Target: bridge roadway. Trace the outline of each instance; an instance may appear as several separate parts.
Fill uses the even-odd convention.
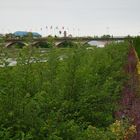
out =
[[[128,37],[116,37],[104,38],[100,38],[86,37],[57,37],[55,38],[54,36],[53,40],[56,41],[67,41],[65,40],[70,41],[109,41],[107,40],[111,41],[124,40],[126,40],[130,38]],[[49,40],[49,37],[44,37],[40,38],[33,38],[33,41],[45,41]],[[20,39],[17,38],[13,39],[8,39],[4,40],[7,42],[14,41],[25,41],[28,39]]]
[[[129,39],[129,37],[115,37],[105,38],[101,38],[85,37],[63,37],[59,38],[61,37],[55,37],[57,38],[53,38],[53,40],[56,46],[57,46],[62,43],[66,41],[75,42],[75,43],[79,42],[83,44],[87,43],[91,41],[99,41],[106,42],[111,41],[109,42],[114,41],[120,41]],[[27,39],[13,38],[15,39],[11,38],[13,39],[6,39],[5,42],[5,47],[8,47],[14,44],[19,43],[25,45],[27,45]],[[33,45],[41,42],[47,42],[51,39],[48,37],[44,37],[40,38],[33,38],[31,41]]]

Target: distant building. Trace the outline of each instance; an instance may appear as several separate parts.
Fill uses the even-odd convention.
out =
[[[17,31],[12,34],[16,37],[24,37],[28,36],[29,32],[23,31]],[[38,37],[36,38],[41,37],[42,37],[39,33],[35,32],[31,32],[33,36],[34,37]]]

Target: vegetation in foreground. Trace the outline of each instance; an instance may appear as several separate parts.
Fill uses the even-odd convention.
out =
[[[6,51],[2,49],[1,52],[1,63],[4,63],[5,67],[0,68],[0,113],[1,111],[0,120],[0,139],[5,140],[120,140],[127,137],[131,138],[135,132],[135,126],[131,125],[127,120],[123,121],[115,121],[114,114],[119,107],[118,102],[121,96],[121,91],[127,76],[124,72],[123,67],[126,62],[126,58],[128,51],[128,43],[120,43],[118,44],[111,44],[103,48],[95,48],[91,49],[81,48],[70,48],[66,50],[58,49],[53,49],[48,53],[44,54],[43,56],[38,53],[38,49],[28,47],[21,50],[18,55],[17,60],[17,65],[13,67],[9,67],[5,59],[8,58]],[[46,61],[41,62],[42,59]]]

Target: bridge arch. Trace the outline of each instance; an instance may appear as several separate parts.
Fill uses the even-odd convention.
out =
[[[86,45],[95,46],[100,47],[104,47],[108,42],[109,44],[109,41],[105,41],[95,40],[89,40],[91,41],[87,41],[83,44]]]
[[[33,47],[42,48],[50,48],[51,46],[51,44],[49,42],[45,41],[35,41],[37,42],[33,42],[32,45]]]
[[[24,48],[22,47],[29,45],[27,43],[20,41],[13,41],[15,42],[10,42],[5,45],[6,48],[10,48],[14,46],[14,45],[18,45],[14,47],[18,48]]]
[[[64,40],[64,41],[57,43],[56,46],[58,48],[69,48],[77,46],[77,43],[73,41]]]

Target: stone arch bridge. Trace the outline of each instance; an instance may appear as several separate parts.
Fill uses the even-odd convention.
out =
[[[62,44],[67,41],[67,42],[78,43],[84,44],[88,43],[92,41],[95,41],[104,42],[104,44],[114,41],[122,41],[127,39],[129,38],[123,37],[107,38],[100,38],[84,37],[70,37],[72,38],[68,37],[63,37],[61,38],[53,38],[53,41],[55,45],[55,47],[59,47]],[[4,45],[4,47],[9,48],[13,45],[15,44],[19,44],[25,46],[29,45],[34,46],[38,45],[36,44],[45,43],[43,42],[47,43],[49,42],[49,38],[35,38],[37,39],[33,39],[30,43],[26,43],[28,42],[24,39],[6,39]]]

